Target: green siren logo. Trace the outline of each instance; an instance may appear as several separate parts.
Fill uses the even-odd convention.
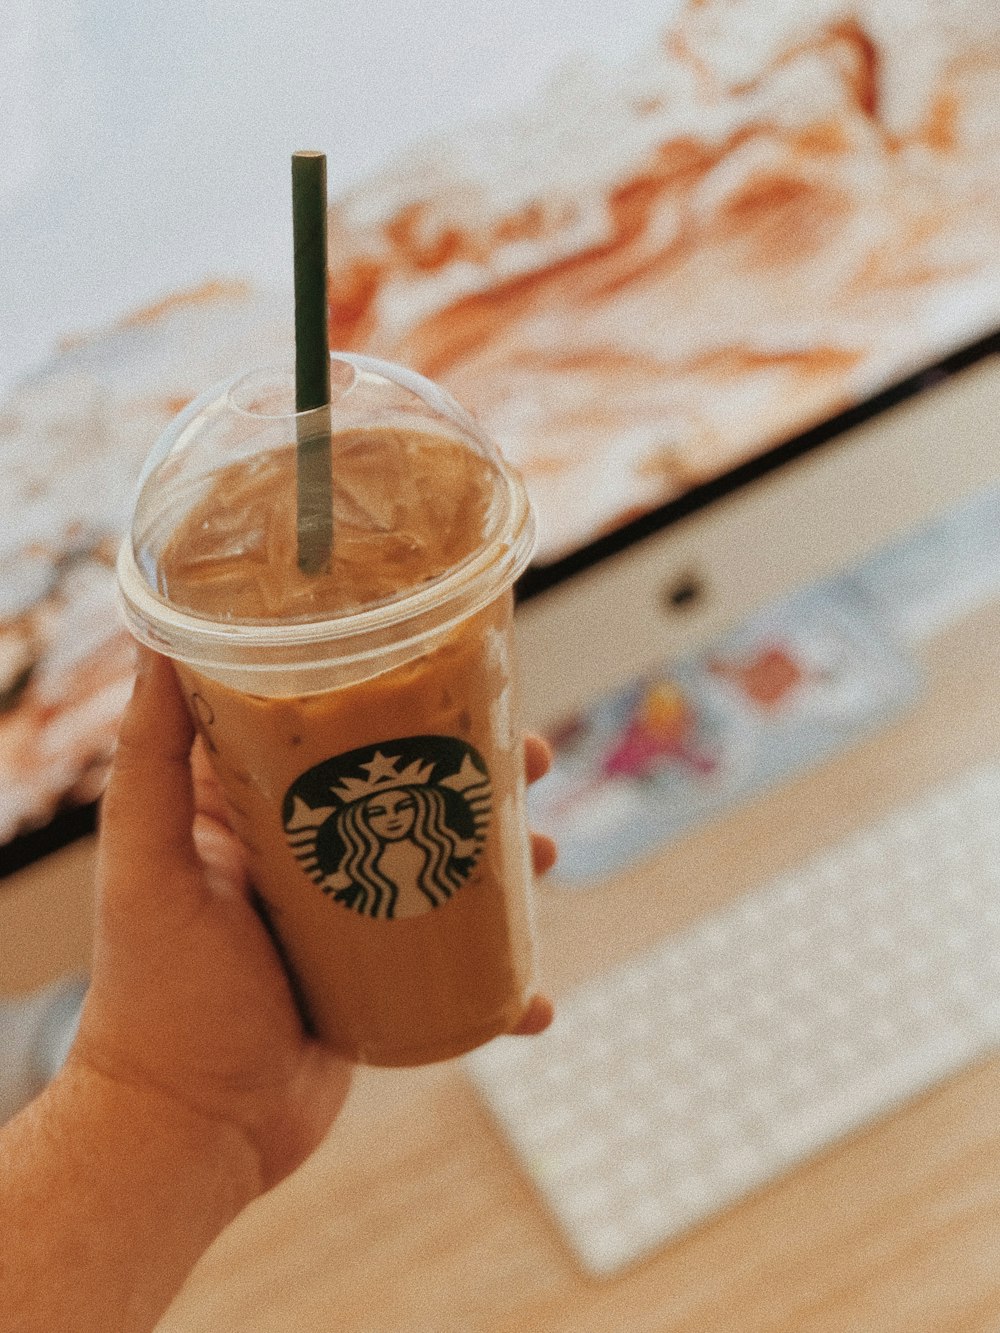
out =
[[[420,915],[442,905],[471,875],[485,841],[491,810],[491,789],[487,767],[475,748],[454,737],[420,736],[384,742],[336,756],[304,772],[291,786],[284,800],[283,823],[290,846],[304,872],[334,901],[348,909],[373,918],[395,919]]]

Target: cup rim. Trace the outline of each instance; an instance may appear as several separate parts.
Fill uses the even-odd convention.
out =
[[[393,641],[394,648],[445,630],[478,612],[513,584],[529,563],[537,542],[534,514],[521,479],[504,468],[513,500],[508,531],[439,579],[377,606],[316,620],[278,624],[216,621],[180,610],[151,590],[136,562],[130,535],[122,541],[117,562],[119,599],[127,627],[141,643],[192,666],[239,666],[243,670],[279,670],[291,666],[319,665],[321,661],[342,662],[381,654],[386,648],[382,642],[372,643],[366,651],[356,641],[377,638],[381,632],[412,624],[412,634],[400,633]],[[257,649],[261,661],[242,661],[241,650]],[[302,652],[312,647],[316,649],[316,661],[303,660]],[[420,629],[417,625],[432,616],[433,623]]]

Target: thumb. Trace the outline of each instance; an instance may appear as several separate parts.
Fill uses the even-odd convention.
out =
[[[168,887],[175,898],[181,876],[193,887],[199,884],[197,857],[192,833],[194,803],[190,756],[194,732],[173,668],[165,658],[140,647],[134,692],[120,724],[118,744],[101,810],[100,863],[105,892],[113,894],[118,883],[142,883],[146,893]]]

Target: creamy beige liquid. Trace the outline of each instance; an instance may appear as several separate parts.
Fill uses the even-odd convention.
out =
[[[240,693],[182,665],[177,670],[233,810],[234,826],[250,850],[254,880],[310,1024],[332,1047],[357,1060],[386,1065],[419,1063],[459,1054],[517,1025],[531,986],[532,953],[527,901],[530,868],[523,812],[523,781],[519,738],[514,734],[510,656],[512,598],[508,592],[416,659],[359,684],[300,697],[276,698]],[[461,445],[432,436],[369,431],[338,441],[335,557],[329,575],[308,580],[296,569],[293,450],[225,469],[172,537],[161,560],[162,587],[174,604],[213,618],[257,623],[311,617],[357,608],[439,576],[479,547],[493,483],[487,466]],[[388,469],[398,478],[399,493],[376,502]],[[236,518],[253,537],[239,548]]]

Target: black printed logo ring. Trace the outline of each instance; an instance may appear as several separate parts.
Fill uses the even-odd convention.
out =
[[[282,818],[290,847],[304,872],[335,902],[366,917],[389,919],[417,916],[442,905],[465,883],[475,866],[485,840],[491,812],[491,786],[486,763],[473,747],[454,737],[430,735],[385,741],[330,758],[301,774],[286,792]]]

